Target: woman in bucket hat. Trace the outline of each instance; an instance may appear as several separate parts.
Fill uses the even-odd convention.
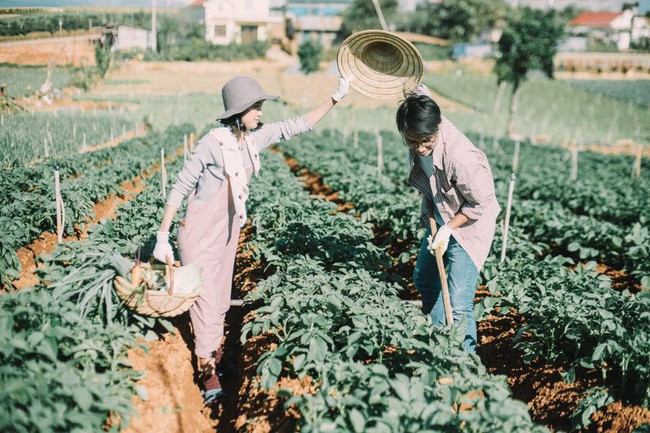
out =
[[[195,353],[199,359],[201,385],[205,404],[211,406],[219,402],[224,393],[219,379],[225,316],[229,308],[234,264],[240,229],[247,220],[245,203],[248,196],[248,184],[252,173],[258,174],[260,166],[259,152],[271,145],[309,131],[341,100],[349,93],[350,79],[340,78],[336,92],[319,106],[301,116],[268,124],[261,124],[263,102],[278,97],[266,94],[258,82],[248,76],[238,76],[229,80],[222,89],[224,111],[218,118],[222,126],[211,130],[198,141],[181,171],[167,198],[166,206],[153,255],[156,259],[165,262],[168,256],[173,261],[174,253],[169,241],[169,232],[173,219],[186,196],[190,195],[185,217],[179,228],[178,241],[181,263],[195,263],[201,266],[204,283],[202,293],[189,311],[195,340]]]
[[[413,276],[415,286],[422,296],[422,311],[429,315],[435,325],[443,325],[446,321],[441,291],[442,287],[434,253],[437,248],[441,249],[447,274],[452,314],[454,323],[464,323],[466,327],[464,346],[467,351],[475,353],[477,338],[476,322],[473,311],[473,300],[480,270],[486,261],[493,239],[500,207],[496,199],[492,173],[485,154],[471,143],[469,139],[441,114],[439,107],[432,98],[426,86],[418,85],[399,106],[396,117],[397,126],[407,147],[410,164],[409,184],[423,194],[420,211],[422,224],[427,227],[421,246]],[[432,239],[429,223],[432,217],[439,228]]]

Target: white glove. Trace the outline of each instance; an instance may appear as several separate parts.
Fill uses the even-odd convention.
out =
[[[153,251],[153,255],[159,262],[167,263],[167,257],[169,257],[172,263],[175,261],[172,247],[169,241],[169,232],[165,232],[159,231],[156,236],[157,241],[155,247]]]
[[[436,250],[438,247],[443,255],[447,249],[450,237],[453,233],[453,230],[446,224],[439,228],[434,238],[432,240],[432,236],[429,236],[428,241],[428,249],[431,253],[435,255]]]
[[[331,97],[334,101],[339,102],[346,96],[349,94],[349,90],[350,84],[353,81],[354,77],[352,74],[349,78],[339,77],[339,82],[338,87],[335,93]]]

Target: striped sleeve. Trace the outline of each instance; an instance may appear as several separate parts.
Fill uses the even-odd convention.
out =
[[[458,150],[451,153],[453,164],[451,164],[452,169],[450,174],[455,183],[456,187],[465,200],[460,209],[463,214],[472,220],[478,220],[484,213],[496,200],[493,177],[486,157],[483,152],[476,148],[472,145],[466,146],[459,141],[460,146],[454,147]]]

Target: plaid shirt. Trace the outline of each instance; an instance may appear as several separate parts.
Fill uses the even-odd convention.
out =
[[[470,220],[455,230],[452,235],[468,254],[478,269],[482,269],[490,250],[496,227],[496,219],[500,211],[500,207],[496,199],[492,173],[485,154],[473,145],[465,135],[443,116],[439,128],[439,132],[432,155],[434,166],[434,174],[428,179],[417,160],[417,156],[409,151],[410,168],[409,184],[424,194],[420,210],[421,218],[424,225],[428,226],[427,202],[433,201],[442,220],[447,223],[460,211]]]

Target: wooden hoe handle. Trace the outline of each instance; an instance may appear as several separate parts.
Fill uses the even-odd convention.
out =
[[[449,326],[453,324],[452,306],[451,305],[446,271],[444,265],[443,254],[440,248],[436,248],[435,251],[436,262],[441,281],[443,303],[447,325]],[[437,226],[434,217],[434,210],[427,200],[427,212],[429,216],[429,222],[431,229],[431,234],[433,240],[437,231]]]

